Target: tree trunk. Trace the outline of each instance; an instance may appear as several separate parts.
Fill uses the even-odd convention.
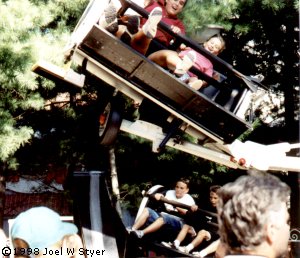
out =
[[[4,215],[5,201],[5,176],[2,174],[0,174],[0,228],[3,228],[3,219]]]
[[[120,217],[122,218],[122,214],[120,202],[120,195],[118,179],[117,168],[116,169],[115,151],[114,147],[111,147],[109,150],[109,157],[110,163],[111,177],[112,191],[116,201],[115,202],[115,207]]]

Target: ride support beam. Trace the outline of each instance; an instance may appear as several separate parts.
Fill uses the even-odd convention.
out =
[[[71,185],[72,189],[71,191],[73,195],[74,219],[75,224],[79,227],[85,250],[85,257],[103,257],[112,258],[123,257],[124,242],[126,231],[122,222],[116,211],[112,206],[105,179],[105,173],[100,171],[87,171],[83,172],[74,172]]]
[[[198,144],[185,141],[178,143],[177,139],[170,138],[165,145],[172,148],[189,153],[196,156],[213,161],[220,164],[236,169],[238,168],[243,169],[238,164],[231,161],[231,156],[226,154],[220,153],[220,151],[216,151],[203,147]],[[158,152],[160,144],[166,136],[162,131],[162,128],[153,124],[144,121],[138,120],[134,122],[131,122],[127,120],[123,119],[120,130],[125,132],[130,133],[149,140],[153,142],[153,146],[152,150],[155,152]]]

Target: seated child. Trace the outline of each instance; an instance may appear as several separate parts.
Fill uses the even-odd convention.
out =
[[[207,222],[207,218],[203,214],[196,211],[187,215],[185,220],[186,222],[177,236],[173,243],[162,242],[162,244],[168,247],[173,247],[184,253],[188,253],[195,248],[201,244],[203,240],[210,241],[214,241],[218,239],[218,236]],[[216,206],[218,201],[218,197],[217,193],[222,186],[215,185],[210,187],[210,197],[209,199],[210,203],[210,207],[208,207],[208,211],[216,213]],[[181,243],[189,233],[193,237],[194,237],[193,241],[186,246],[180,246]],[[212,222],[216,223],[217,219],[215,218]]]
[[[166,224],[171,226],[175,230],[180,230],[183,224],[183,220],[179,217],[170,215],[170,214],[162,212],[163,213],[159,213],[152,209],[148,207],[143,209],[143,211],[134,224],[131,228],[128,228],[128,230],[131,234],[131,232],[139,238],[141,238],[145,235],[159,230],[162,226]],[[165,197],[169,200],[175,201],[191,206],[192,209],[196,210],[198,206],[196,206],[193,198],[188,194],[189,188],[189,180],[182,178],[177,181],[177,182],[174,190],[167,190]],[[167,211],[173,211],[179,214],[185,214],[188,210],[178,207],[174,207],[169,204],[165,204]],[[161,193],[156,193],[154,196],[157,201],[163,196]],[[140,230],[144,225],[148,226],[142,230]]]
[[[149,55],[148,58],[162,67],[171,70],[176,75],[182,78],[188,85],[198,91],[201,87],[206,85],[205,81],[201,80],[195,75],[187,71],[194,65],[198,69],[209,76],[213,76],[213,65],[210,60],[190,48],[183,46],[180,47],[184,49],[179,53],[175,51],[169,50],[160,50]],[[225,47],[225,42],[223,38],[219,35],[215,35],[210,38],[204,42],[203,47],[208,51],[215,55],[217,55],[223,51]]]

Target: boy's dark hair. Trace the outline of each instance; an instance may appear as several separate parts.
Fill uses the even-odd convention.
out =
[[[186,184],[187,186],[187,188],[189,188],[190,182],[190,180],[186,178],[183,177],[178,180],[177,181],[177,182],[181,182]]]
[[[212,192],[216,193],[220,190],[221,186],[219,185],[214,185],[209,188],[210,192]]]

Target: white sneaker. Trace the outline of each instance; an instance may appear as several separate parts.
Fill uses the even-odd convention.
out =
[[[126,227],[127,232],[129,233],[134,230],[131,228],[133,227],[128,226],[129,227]]]
[[[180,75],[180,76],[186,73],[194,64],[196,60],[196,53],[192,50],[188,52],[184,55],[181,61],[177,63],[176,68],[174,71],[175,76],[176,75]]]
[[[205,257],[201,255],[201,252],[193,252],[192,255],[196,257],[200,257],[202,258]]]
[[[159,7],[155,7],[150,13],[147,22],[143,25],[142,29],[144,33],[147,37],[151,39],[155,37],[157,30],[157,26],[160,21],[162,18],[162,9]]]
[[[134,230],[130,231],[135,234],[134,235],[138,238],[142,238],[144,236],[144,232],[141,230]]]
[[[115,5],[114,7],[112,1],[104,11],[99,20],[99,25],[104,28],[111,33],[114,34],[118,31],[118,30],[117,11]]]
[[[177,249],[179,251],[183,253],[184,253],[188,254],[189,252],[186,247],[187,246],[178,246]]]

